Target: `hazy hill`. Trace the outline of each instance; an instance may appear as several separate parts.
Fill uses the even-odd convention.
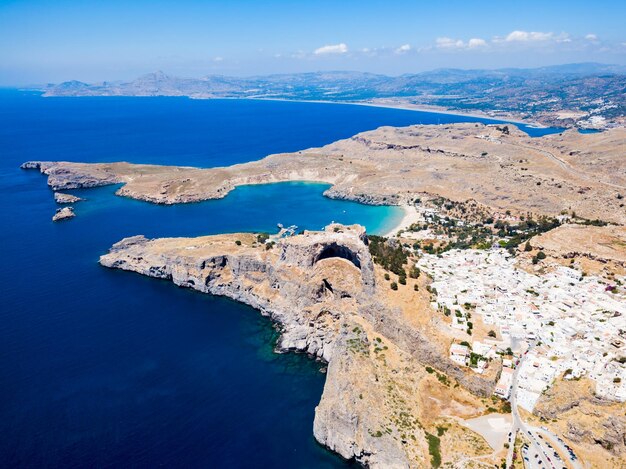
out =
[[[194,98],[263,98],[341,101],[397,100],[405,103],[440,106],[452,110],[513,113],[520,117],[532,117],[546,123],[569,125],[577,123],[583,126],[605,126],[611,123],[622,122],[626,112],[626,67],[593,63],[581,63],[528,69],[473,70],[441,69],[415,74],[407,74],[394,77],[369,73],[338,71],[244,77],[211,75],[200,78],[183,78],[171,76],[159,71],[142,76],[130,82],[109,82],[90,84],[74,81],[48,86],[45,90],[45,96],[188,96]]]

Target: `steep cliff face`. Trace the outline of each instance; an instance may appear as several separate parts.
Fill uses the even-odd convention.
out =
[[[71,169],[66,167],[62,164],[52,162],[31,161],[21,164],[21,169],[36,169],[48,177],[48,185],[55,191],[82,188],[89,188],[96,187],[124,182],[123,178],[119,176],[113,168],[124,164],[115,163],[111,165],[104,165],[96,171],[90,170],[89,165],[69,163],[72,167]]]
[[[418,415],[419,404],[413,391],[417,386],[418,367],[424,364],[436,367],[477,393],[488,394],[494,383],[482,378],[468,376],[446,358],[445,352],[403,321],[401,314],[376,301],[375,267],[368,249],[365,231],[359,226],[330,225],[324,232],[306,232],[300,235],[276,240],[275,245],[263,243],[251,234],[149,240],[140,235],[117,242],[99,261],[103,265],[170,280],[179,286],[228,297],[254,307],[278,323],[282,332],[278,349],[303,351],[321,358],[329,363],[326,386],[315,417],[314,432],[318,441],[347,458],[354,458],[366,465],[374,467],[413,467],[423,460],[423,450],[424,430],[414,422],[404,429],[396,428],[400,419],[392,420],[390,414]],[[390,387],[398,388],[405,410],[399,410],[387,403]],[[390,366],[392,353],[406,364],[395,367]],[[398,385],[403,380],[412,384]]]
[[[177,285],[231,298],[254,307],[280,324],[284,330],[278,346],[283,350],[293,349],[310,353],[330,361],[334,334],[326,325],[338,321],[341,315],[353,309],[357,301],[364,301],[367,293],[374,288],[373,263],[363,239],[364,230],[355,227],[341,232],[309,233],[302,236],[280,240],[275,248],[267,250],[267,245],[259,243],[249,234],[191,239],[175,239],[149,240],[142,236],[127,238],[114,245],[108,254],[101,257],[100,262],[104,266],[137,272],[149,276],[171,280]],[[245,241],[239,247],[235,242],[235,237]]]
[[[419,452],[407,447],[385,430],[389,426],[388,419],[392,412],[384,406],[387,382],[382,379],[383,372],[379,370],[367,359],[362,350],[355,350],[355,344],[362,344],[366,341],[365,332],[361,333],[362,338],[350,331],[341,337],[341,343],[338,348],[344,352],[336,355],[329,364],[327,378],[320,404],[316,408],[313,432],[316,439],[325,446],[346,458],[353,458],[370,467],[393,468],[409,468],[423,459]],[[415,427],[407,434],[414,434],[419,440],[424,439],[421,430]]]

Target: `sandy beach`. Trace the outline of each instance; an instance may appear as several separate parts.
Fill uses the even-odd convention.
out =
[[[404,214],[402,218],[398,224],[388,232],[383,235],[386,237],[391,237],[396,236],[399,231],[407,229],[411,225],[416,222],[420,220],[419,214],[413,206],[407,205],[403,205],[399,207],[401,207],[404,212]]]
[[[337,101],[315,100],[289,99],[256,97],[247,97],[245,98],[220,98],[223,99],[245,99],[269,101],[279,101],[309,103],[350,105],[414,111],[477,118],[489,120],[496,122],[507,122],[515,124],[522,124],[537,128],[545,128],[546,126],[538,122],[521,120],[519,117],[511,116],[505,114],[495,117],[479,112],[462,112],[439,107],[435,106],[421,105],[403,102],[388,101]]]
[[[485,113],[479,111],[473,112],[463,112],[436,106],[422,105],[396,101],[372,101],[370,102],[367,101],[363,102],[352,102],[354,103],[345,102],[342,104],[352,104],[366,106],[405,110],[425,112],[458,116],[478,118],[491,120],[499,122],[503,121],[518,124],[522,124],[538,128],[545,128],[545,125],[532,121],[528,121],[522,120],[518,117],[512,116],[505,114],[497,116],[491,116]]]

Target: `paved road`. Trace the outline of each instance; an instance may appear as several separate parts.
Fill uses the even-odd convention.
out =
[[[556,460],[548,448],[543,446],[541,441],[531,429],[525,427],[524,434],[527,440],[531,442],[529,448],[529,454],[530,452],[529,460],[533,461],[535,467],[546,469],[552,468],[553,469],[560,469],[563,465],[556,465]]]
[[[520,457],[527,457],[528,461],[523,460],[526,468],[533,469],[560,469],[563,467],[571,467],[575,469],[582,469],[581,463],[577,460],[573,461],[569,458],[569,453],[563,442],[553,433],[542,428],[535,427],[525,424],[519,413],[517,401],[518,381],[518,375],[520,370],[526,359],[526,354],[524,354],[518,364],[514,371],[510,398],[513,421],[510,445],[506,460],[507,468],[512,467],[514,446],[515,439],[518,431],[522,434],[529,443],[529,447],[527,451],[523,451]],[[555,448],[561,455],[562,459],[560,460],[555,457]],[[546,444],[549,442],[553,449],[549,448]],[[542,438],[538,438],[540,434]]]
[[[517,405],[518,373],[527,357],[525,353],[520,360],[514,371],[513,376],[510,400],[513,418],[512,433],[509,450],[507,454],[506,463],[507,468],[512,467],[514,446],[516,436],[518,431],[530,442],[528,451],[529,457],[529,462],[532,461],[529,465],[531,468],[556,469],[556,466],[551,463],[548,455],[539,443],[538,439],[526,425],[521,418],[519,414]],[[517,456],[523,457],[521,454]],[[534,455],[538,455],[535,459]]]
[[[543,440],[549,442],[561,455],[569,466],[573,467],[575,469],[582,469],[582,465],[580,463],[578,459],[572,461],[569,456],[569,452],[562,441],[558,437],[557,435],[549,431],[542,428],[533,427],[529,427],[531,431],[537,434],[542,434]]]
[[[525,469],[546,469],[540,464],[538,456],[536,459],[534,456],[536,454],[530,447],[526,449],[522,449],[522,458],[528,458],[523,461]]]

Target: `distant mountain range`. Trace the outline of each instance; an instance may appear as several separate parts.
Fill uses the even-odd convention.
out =
[[[478,111],[489,114],[506,113],[523,118],[530,118],[552,124],[575,125],[595,117],[595,122],[605,125],[622,121],[626,113],[626,67],[593,63],[582,63],[527,69],[469,70],[443,69],[394,77],[368,73],[338,71],[243,77],[212,75],[201,78],[179,78],[160,72],[150,73],[129,82],[107,82],[92,84],[72,81],[46,86],[44,96],[184,96],[201,99],[218,98],[241,98],[362,102],[393,102],[397,104],[427,105],[465,112]]]

